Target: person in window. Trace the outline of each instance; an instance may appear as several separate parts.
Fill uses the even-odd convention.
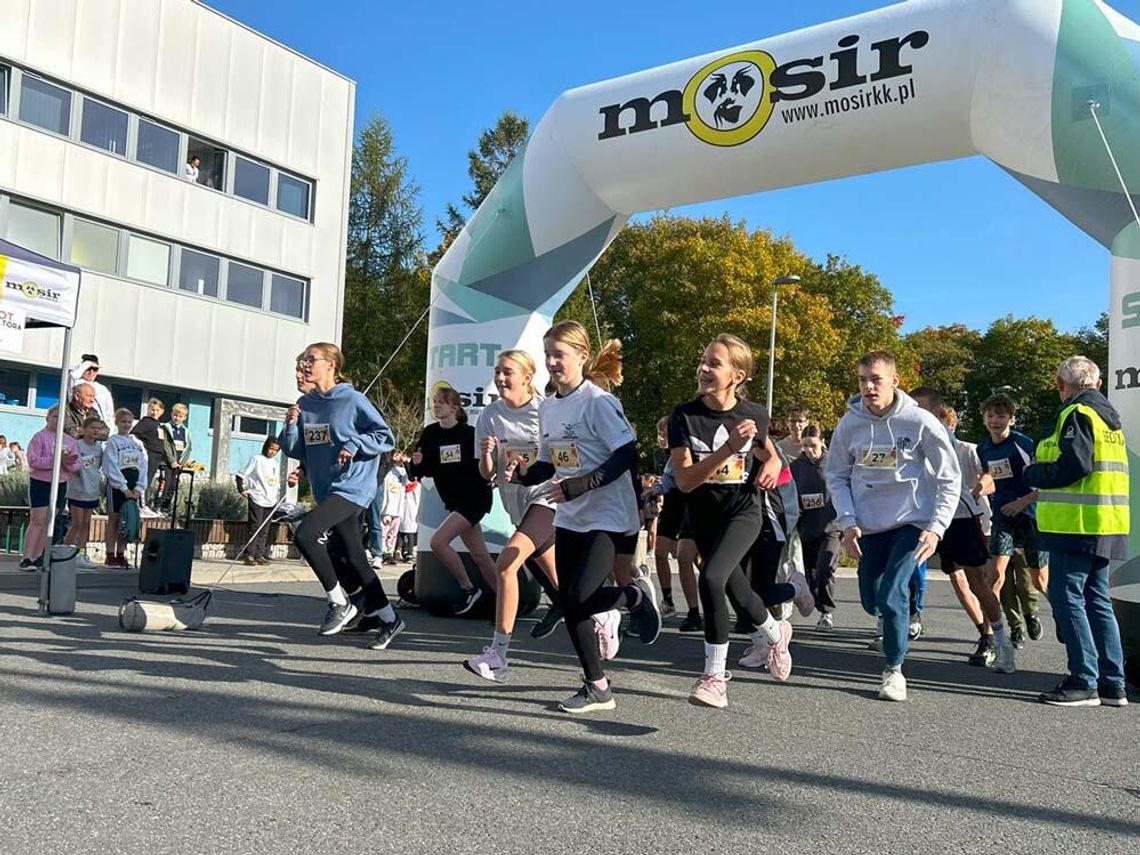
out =
[[[183,176],[185,180],[195,183],[199,183],[199,177],[201,161],[197,155],[191,155],[184,167]]]

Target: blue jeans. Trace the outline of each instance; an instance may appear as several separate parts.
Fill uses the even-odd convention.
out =
[[[858,542],[863,553],[857,570],[861,603],[866,613],[882,616],[884,653],[888,666],[901,666],[905,656],[908,642],[909,610],[909,583],[916,570],[914,557],[921,531],[916,527],[909,525],[883,532],[863,535]]]
[[[923,613],[925,596],[927,588],[927,581],[926,572],[928,562],[924,561],[917,565],[909,583],[909,590],[912,598],[910,609],[912,615],[920,617]]]
[[[1066,649],[1070,678],[1087,689],[1095,689],[1098,683],[1117,688],[1124,688],[1123,653],[1119,628],[1109,596],[1109,582],[1108,559],[1094,556],[1063,552],[1051,552],[1048,594],[1055,621]]]
[[[383,555],[383,535],[381,523],[381,512],[384,501],[384,489],[378,489],[375,498],[367,510],[368,538],[368,546],[375,558]]]

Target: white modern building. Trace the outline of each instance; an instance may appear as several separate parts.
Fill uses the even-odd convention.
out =
[[[310,341],[340,339],[355,88],[353,82],[194,0],[1,0],[0,5],[0,236],[35,251],[82,266],[83,274],[73,354],[96,353],[116,404],[140,412],[149,396],[188,404],[197,460],[209,465],[213,413],[223,399],[282,406],[295,399],[292,359]],[[42,424],[42,412],[57,400],[63,336],[60,331],[28,330],[22,353],[0,353],[0,434],[25,442]],[[273,426],[264,419],[238,418],[230,468],[243,462]]]

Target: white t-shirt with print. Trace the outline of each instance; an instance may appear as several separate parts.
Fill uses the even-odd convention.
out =
[[[482,410],[475,426],[475,441],[476,451],[481,457],[483,439],[493,435],[498,442],[495,458],[495,482],[500,492],[500,499],[514,526],[519,526],[530,504],[537,503],[549,507],[555,506],[537,498],[543,485],[529,487],[521,484],[504,482],[502,475],[508,465],[507,455],[512,452],[524,457],[529,465],[537,459],[540,436],[540,423],[539,412],[543,398],[536,396],[522,406],[515,409],[501,399],[496,400]]]
[[[251,500],[256,505],[263,508],[273,508],[280,497],[280,461],[276,458],[270,458],[259,452],[248,461],[239,474]]]
[[[554,463],[557,478],[564,479],[587,474],[598,468],[618,449],[635,440],[633,431],[617,398],[587,380],[565,397],[556,396],[545,399],[539,408],[541,431],[538,455],[540,461]],[[579,532],[600,531],[631,533],[639,529],[639,515],[631,475],[623,474],[620,478],[598,489],[589,491],[574,500],[556,504],[555,526]]]

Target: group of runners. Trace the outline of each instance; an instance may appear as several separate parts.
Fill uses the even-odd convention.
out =
[[[1032,491],[1023,475],[1032,458],[1034,443],[1013,430],[1016,406],[1000,394],[981,405],[989,438],[978,447],[954,438],[955,416],[929,388],[902,392],[894,358],[885,351],[869,352],[858,362],[858,390],[828,441],[800,407],[788,415],[789,437],[773,442],[768,410],[747,398],[754,357],[744,341],[725,333],[710,341],[698,360],[696,397],[678,404],[658,425],[661,511],[648,515],[655,522],[655,561],[661,593],[633,561],[644,520],[636,436],[613,389],[621,383],[621,344],[612,339],[594,353],[586,329],[576,321],[560,321],[544,333],[544,362],[550,381],[543,396],[535,387],[536,362],[525,350],[505,350],[497,358],[494,379],[499,396],[470,426],[458,393],[444,386],[431,396],[433,418],[409,454],[408,475],[432,478],[448,514],[432,536],[430,547],[463,590],[454,612],[470,612],[487,590],[495,594],[494,626],[488,645],[462,662],[478,678],[506,681],[519,603],[519,570],[528,567],[552,603],[530,635],[541,639],[564,622],[582,670],[582,686],[558,705],[569,714],[614,708],[615,701],[604,663],[618,654],[622,611],[629,613],[629,634],[653,645],[673,607],[670,554],[675,555],[687,609],[680,630],[704,632],[704,666],[688,695],[692,704],[726,708],[730,636],[734,630],[749,638],[738,663],[784,682],[792,672],[792,609],[806,617],[818,610],[820,632],[835,626],[834,576],[841,550],[857,562],[861,606],[879,620],[873,646],[885,656],[878,697],[899,702],[908,696],[903,666],[909,642],[921,633],[921,613],[911,609],[923,589],[926,561],[936,555],[981,640],[969,661],[1005,674],[1015,671],[1015,640],[1007,629],[999,596],[1014,547],[1024,550],[1034,586],[1046,590],[1047,557],[1037,544]],[[279,444],[288,455],[301,460],[317,504],[296,529],[296,544],[327,592],[328,608],[319,633],[375,632],[374,649],[384,649],[404,629],[363,549],[358,519],[374,498],[381,458],[396,448],[393,434],[372,404],[342,377],[343,356],[334,345],[318,342],[299,356],[296,367],[300,399],[289,411]],[[490,556],[480,529],[496,489],[515,529],[496,560]],[[482,579],[472,580],[452,542],[461,539]],[[1031,639],[1041,636],[1040,619],[1032,612],[1025,615]]]

